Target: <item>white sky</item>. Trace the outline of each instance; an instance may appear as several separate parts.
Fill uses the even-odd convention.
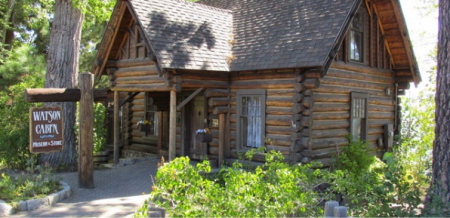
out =
[[[430,54],[434,49],[437,43],[438,21],[438,9],[431,6],[433,4],[437,4],[437,0],[400,0],[400,2],[404,16],[405,17],[410,37],[412,42],[415,55],[418,63],[422,78],[422,82],[416,89],[413,84],[411,87],[411,94],[421,90],[425,85],[429,83],[429,72],[431,67],[436,66],[436,62],[430,56]]]

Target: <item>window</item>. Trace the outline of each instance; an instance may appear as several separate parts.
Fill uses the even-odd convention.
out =
[[[263,135],[265,131],[265,106],[266,90],[239,90],[237,93],[237,138],[240,149],[258,148],[264,145]]]
[[[351,111],[350,122],[350,132],[354,140],[358,139],[365,140],[367,139],[368,119],[368,94],[364,93],[358,93],[352,92],[351,95],[351,108],[350,113]]]
[[[353,19],[353,20],[350,27],[349,46],[349,53],[350,60],[354,61],[363,62],[363,34],[364,30],[363,23],[363,16],[361,12],[358,12]]]
[[[145,103],[144,120],[145,120],[149,121],[150,125],[150,131],[146,132],[146,136],[158,136],[158,113],[157,108],[154,104],[153,106],[153,99],[146,93],[145,99]]]

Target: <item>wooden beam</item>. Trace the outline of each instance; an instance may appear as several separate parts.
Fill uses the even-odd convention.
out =
[[[114,94],[114,165],[117,165],[119,162],[119,136],[120,132],[119,121],[119,104],[120,96],[118,91],[115,91]]]
[[[225,119],[225,114],[220,114],[219,117],[219,153],[218,162],[219,168],[224,162],[224,156],[225,138],[225,124],[226,126]]]
[[[89,73],[83,73],[79,75],[79,83],[81,95],[80,103],[79,124],[80,139],[79,140],[79,152],[78,168],[79,188],[86,188],[90,189],[94,188],[93,171],[93,128],[94,124],[93,95],[94,75]]]
[[[188,103],[204,89],[202,88],[198,88],[198,89],[182,102],[176,107],[176,109],[177,111],[181,109],[183,107]]]
[[[131,95],[126,98],[128,99],[126,99],[121,102],[120,103],[119,107],[121,107],[126,104],[126,103],[131,101],[134,97],[138,95],[140,92],[136,92]]]
[[[75,102],[80,101],[81,93],[80,89],[58,88],[35,88],[33,89],[26,89],[24,94],[26,102]],[[94,101],[106,101],[108,94],[111,91],[108,89],[96,89],[93,91],[94,95]]]
[[[170,109],[169,128],[169,161],[171,161],[175,159],[176,155],[176,91],[171,89],[170,94]]]

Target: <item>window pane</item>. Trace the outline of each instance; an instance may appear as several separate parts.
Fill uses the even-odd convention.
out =
[[[353,139],[360,139],[361,137],[361,119],[359,118],[354,118],[353,120],[352,118],[352,123],[353,127],[352,132]]]
[[[361,32],[353,31],[352,29],[350,36],[350,59],[360,61],[362,61],[362,34]]]

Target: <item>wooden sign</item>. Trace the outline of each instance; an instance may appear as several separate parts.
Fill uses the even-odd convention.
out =
[[[45,107],[41,108],[30,108],[30,153],[46,153],[60,151],[63,149],[63,112],[61,107]]]

